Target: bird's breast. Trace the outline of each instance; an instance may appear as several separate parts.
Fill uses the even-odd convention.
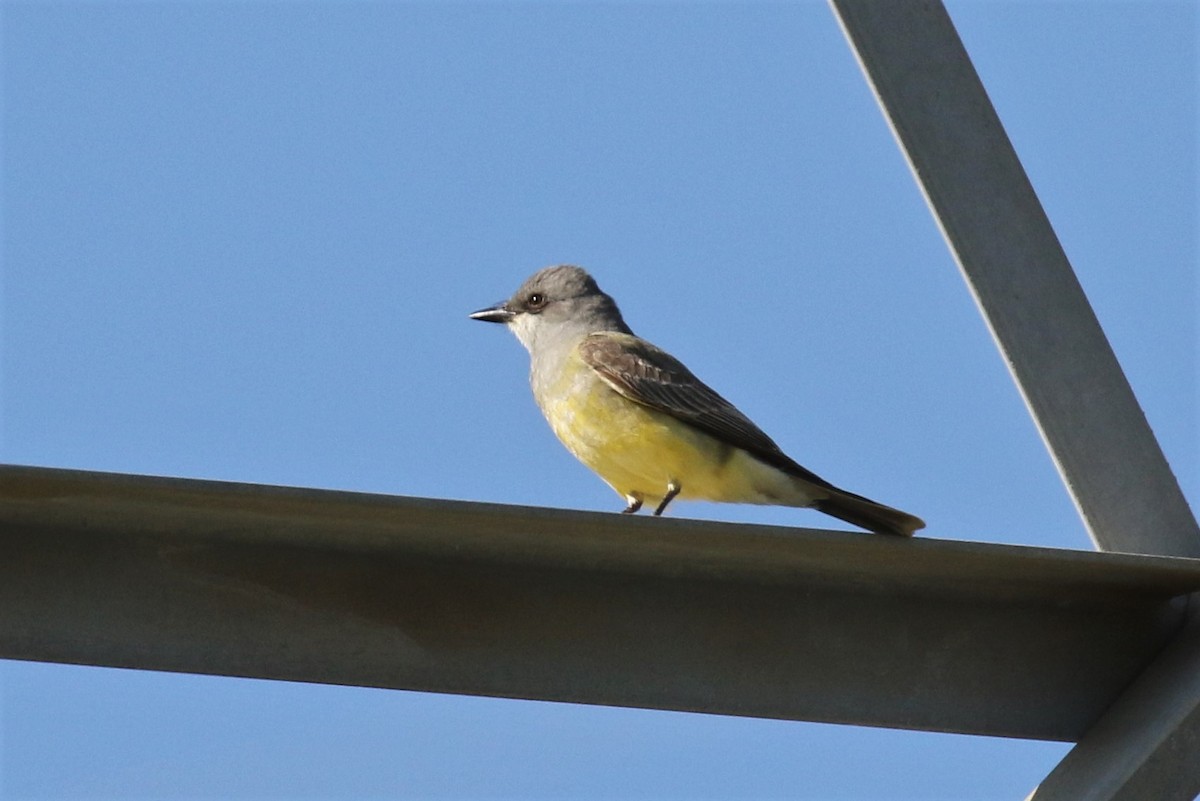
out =
[[[662,497],[669,483],[681,484],[680,498],[757,503],[780,503],[795,490],[791,479],[742,451],[673,416],[629,400],[607,384],[580,358],[567,358],[553,371],[536,376],[533,382],[535,397],[549,425],[566,448],[622,495],[654,500]]]

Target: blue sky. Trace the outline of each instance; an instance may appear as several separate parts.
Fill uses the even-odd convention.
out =
[[[828,7],[819,3],[7,2],[0,5],[2,88],[0,456],[5,462],[614,511],[623,503],[557,444],[529,398],[524,351],[503,330],[469,321],[465,314],[508,295],[527,274],[552,262],[582,263],[618,301],[634,330],[671,351],[758,422],[795,459],[838,484],[922,515],[930,537],[1087,549],[1091,544]],[[0,794],[5,798],[610,798],[1019,799],[1066,753],[1067,745],[733,718],[7,662],[0,663]],[[1197,5],[1193,3],[990,3],[950,3],[950,12],[1190,502],[1200,499],[1197,387]],[[813,511],[677,503],[674,515],[838,528]]]

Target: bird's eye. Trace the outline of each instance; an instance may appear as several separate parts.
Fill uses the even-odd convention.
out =
[[[532,309],[539,309],[545,305],[546,299],[544,295],[540,293],[531,293],[527,299],[527,306]]]

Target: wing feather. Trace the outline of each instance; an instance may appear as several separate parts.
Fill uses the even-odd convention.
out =
[[[666,352],[635,336],[616,332],[599,332],[587,336],[578,347],[580,355],[605,383],[630,400],[674,417],[787,473],[822,487],[837,490],[834,486],[789,458],[776,443],[735,407],[693,374],[686,366]]]

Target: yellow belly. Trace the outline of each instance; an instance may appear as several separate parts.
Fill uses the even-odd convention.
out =
[[[662,499],[671,483],[679,486],[681,499],[806,506],[812,501],[789,476],[671,416],[631,401],[588,373],[569,371],[539,402],[554,432],[567,448],[622,496],[654,503]]]

